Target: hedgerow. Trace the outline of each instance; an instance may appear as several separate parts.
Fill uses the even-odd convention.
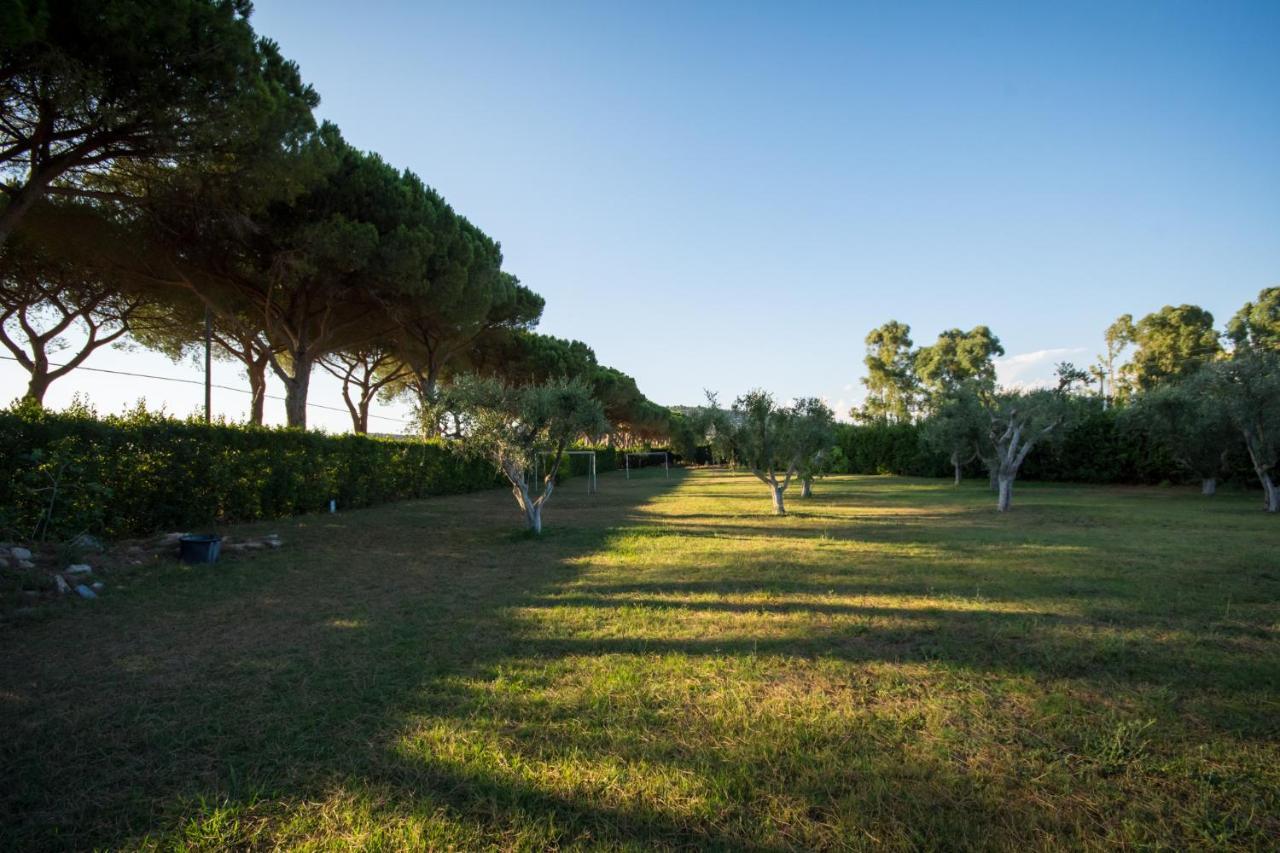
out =
[[[124,415],[99,418],[82,407],[55,414],[30,405],[0,411],[0,464],[10,475],[0,479],[0,535],[12,539],[61,539],[85,532],[115,538],[273,518],[326,509],[331,499],[341,508],[365,507],[393,501],[486,489],[499,484],[491,463],[462,458],[441,441],[405,440],[180,420],[140,408]]]

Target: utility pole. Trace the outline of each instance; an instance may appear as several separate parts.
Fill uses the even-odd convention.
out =
[[[205,390],[204,416],[206,424],[211,424],[211,412],[212,394],[211,371],[212,329],[211,310],[206,306],[205,310],[204,325],[205,371]]]

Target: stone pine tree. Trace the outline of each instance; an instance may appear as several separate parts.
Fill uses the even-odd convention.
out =
[[[1255,472],[1264,490],[1264,508],[1269,512],[1280,512],[1280,487],[1275,480],[1277,466],[1280,462],[1280,354],[1270,350],[1246,348],[1238,351],[1232,358],[1216,362],[1208,368],[1215,402],[1223,407],[1243,439]]]
[[[1216,493],[1217,481],[1228,469],[1231,449],[1239,444],[1240,434],[1231,419],[1227,408],[1215,397],[1212,371],[1202,370],[1180,381],[1166,383],[1138,396],[1124,414],[1125,422],[1141,430],[1166,450],[1181,467],[1200,479],[1202,494],[1210,496]]]
[[[1026,392],[1003,391],[987,397],[986,406],[989,421],[984,456],[988,457],[995,476],[998,494],[997,510],[1004,513],[1011,508],[1013,487],[1019,468],[1033,448],[1050,439],[1056,432],[1060,433],[1070,411],[1069,400],[1055,391],[1037,390]]]
[[[770,488],[774,514],[785,515],[784,493],[807,459],[831,445],[830,425],[832,413],[819,401],[807,400],[796,406],[779,406],[770,394],[761,390],[754,390],[735,400],[730,416],[735,424],[732,441],[735,459]]]
[[[322,357],[318,364],[342,383],[342,397],[352,420],[353,433],[366,435],[369,430],[370,408],[373,401],[384,389],[392,386],[406,376],[408,369],[395,355],[393,347],[387,342],[372,341],[339,349]]]
[[[115,270],[133,243],[133,234],[82,203],[41,203],[0,249],[0,343],[29,375],[25,398],[40,406],[50,384],[84,364],[98,349],[121,342],[129,331],[140,332],[155,321],[158,305],[145,294],[131,289]]]
[[[538,535],[542,529],[542,510],[554,491],[556,479],[566,448],[578,438],[594,439],[609,429],[600,406],[584,382],[558,380],[536,385],[512,386],[495,378],[461,377],[443,393],[437,404],[459,414],[463,436],[459,446],[464,453],[491,460],[508,481],[529,531]],[[540,482],[532,482],[530,477],[543,453],[549,460]],[[428,412],[425,418],[435,423],[437,415]]]
[[[252,7],[248,0],[94,0],[76,3],[50,0],[0,4],[0,23],[0,244],[5,241],[34,204],[47,195],[97,197],[93,179],[107,170],[159,163],[208,163],[225,170],[230,158],[272,150],[313,126],[311,111],[319,99],[301,80],[297,68],[281,57],[275,43],[257,37],[247,21]]]

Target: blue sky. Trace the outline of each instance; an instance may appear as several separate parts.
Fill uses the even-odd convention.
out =
[[[320,114],[338,123],[349,140],[419,174],[463,213],[503,243],[507,268],[548,299],[541,331],[588,341],[602,361],[634,375],[647,395],[663,403],[696,403],[707,386],[730,398],[756,385],[789,396],[819,394],[845,409],[859,398],[865,332],[891,317],[910,323],[920,344],[947,327],[988,324],[1012,357],[1001,373],[1008,382],[1048,377],[1055,360],[1089,361],[1113,317],[1188,301],[1206,306],[1221,322],[1262,288],[1280,279],[1280,3],[737,4],[343,3],[258,0],[254,26],[279,42],[323,97]],[[321,382],[318,397],[337,399]]]

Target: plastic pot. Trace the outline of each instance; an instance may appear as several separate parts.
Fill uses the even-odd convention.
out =
[[[204,564],[215,563],[219,556],[222,537],[215,534],[205,535],[183,535],[179,541],[179,555],[182,562],[193,564]]]

